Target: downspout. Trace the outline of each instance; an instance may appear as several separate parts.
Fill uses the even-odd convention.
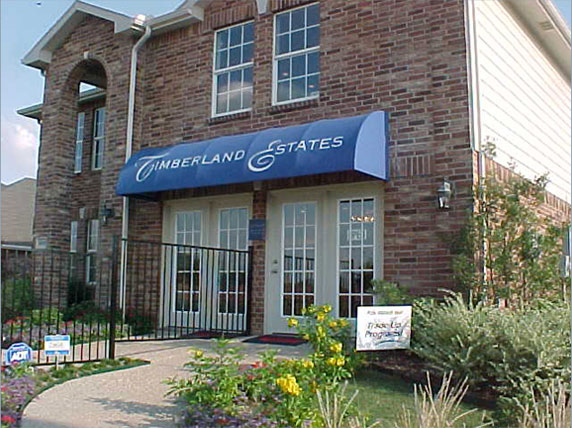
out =
[[[129,160],[132,154],[135,105],[137,70],[138,53],[140,49],[151,36],[152,30],[150,25],[146,23],[144,35],[135,43],[132,49],[131,58],[131,64],[129,90],[126,142],[125,163]],[[125,306],[125,295],[126,289],[125,285],[126,277],[127,255],[127,244],[129,224],[129,197],[123,197],[122,224],[121,238],[122,236],[121,251],[120,282],[120,295],[119,304],[123,312],[123,318],[125,318],[126,307]]]

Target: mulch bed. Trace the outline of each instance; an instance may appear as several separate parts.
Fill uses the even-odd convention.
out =
[[[427,373],[429,373],[433,390],[437,391],[440,386],[443,374],[408,350],[389,350],[373,354],[368,352],[368,368],[376,370],[389,375],[399,377],[407,383],[427,384]],[[492,409],[495,407],[497,396],[493,390],[487,389],[470,391],[466,395],[465,401],[481,407]]]

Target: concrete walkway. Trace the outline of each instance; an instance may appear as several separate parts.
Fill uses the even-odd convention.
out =
[[[25,409],[22,426],[26,428],[75,428],[138,427],[176,427],[175,421],[181,409],[172,397],[164,397],[169,387],[163,383],[165,379],[174,376],[184,376],[189,373],[181,368],[189,359],[188,348],[198,348],[209,352],[214,343],[210,340],[195,339],[174,341],[118,343],[116,353],[120,356],[126,356],[148,360],[151,364],[135,368],[95,375],[69,381],[48,390],[33,400]],[[304,356],[309,350],[309,345],[291,346],[272,346],[257,344],[246,344],[237,339],[237,343],[246,355],[245,363],[257,361],[259,352],[269,349],[277,349],[279,356],[292,357]]]

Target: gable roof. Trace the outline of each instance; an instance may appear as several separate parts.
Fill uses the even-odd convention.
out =
[[[78,24],[87,16],[95,16],[113,22],[115,33],[120,33],[142,31],[142,22],[135,18],[81,1],[77,0],[72,5],[34,46],[22,60],[23,64],[42,69],[51,62],[52,52],[62,45],[64,41]]]

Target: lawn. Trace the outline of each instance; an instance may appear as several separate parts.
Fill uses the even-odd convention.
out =
[[[413,385],[405,382],[397,377],[391,376],[372,370],[368,370],[359,372],[349,383],[347,392],[350,397],[357,388],[360,391],[356,399],[357,406],[361,413],[370,417],[374,420],[379,419],[383,421],[381,427],[386,428],[393,428],[398,416],[404,407],[408,408],[412,412],[414,408],[414,402]],[[477,408],[477,411],[463,419],[467,428],[474,427],[480,425],[482,418],[489,413],[485,410]],[[464,405],[463,410],[466,411],[475,407],[468,405]],[[462,423],[458,427],[464,427]]]

